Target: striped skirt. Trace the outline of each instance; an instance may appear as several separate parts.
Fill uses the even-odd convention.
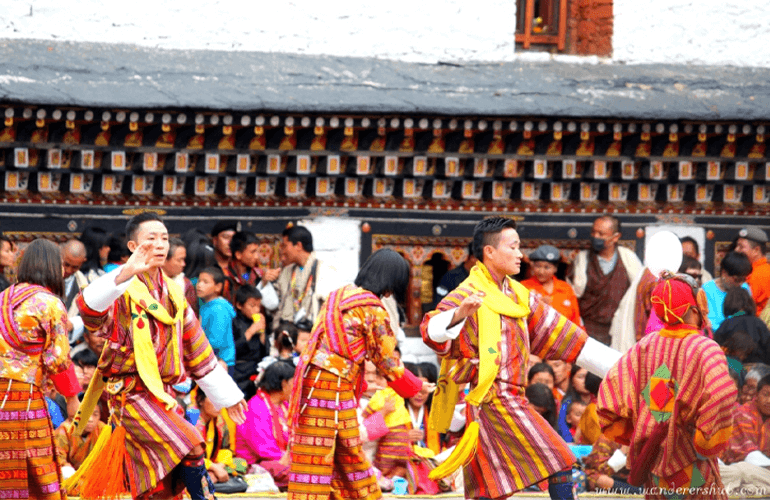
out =
[[[127,470],[132,488],[139,499],[151,492],[153,497],[170,498],[182,492],[185,484],[169,475],[195,446],[204,442],[199,432],[177,411],[178,407],[169,411],[148,392],[140,390],[126,392],[124,405],[122,399],[123,395],[110,397],[110,404],[118,420],[126,429]]]
[[[306,375],[300,407],[300,414],[297,428],[293,429],[295,438],[291,448],[292,460],[289,478],[288,500],[323,500],[331,498],[357,499],[362,498],[374,500],[382,496],[373,470],[362,450],[357,412],[357,407],[352,384],[325,370],[311,365]]]
[[[17,499],[66,500],[66,496],[61,487],[61,473],[57,463],[54,445],[53,430],[47,409],[46,401],[38,388],[27,383],[0,378],[0,447],[0,499]]]
[[[564,441],[539,413],[524,398],[501,392],[479,407],[471,406],[471,418],[479,423],[480,430],[477,451],[464,470],[465,492],[466,498],[476,498],[480,497],[497,498],[509,496],[560,471],[569,469],[577,461]]]

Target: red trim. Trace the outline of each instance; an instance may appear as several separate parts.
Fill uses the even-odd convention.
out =
[[[68,369],[58,374],[51,376],[50,379],[53,383],[57,391],[65,397],[70,397],[78,394],[83,390],[77,379],[74,368],[74,364],[70,364]]]
[[[403,376],[393,381],[388,381],[388,385],[396,391],[401,396],[405,398],[410,398],[416,395],[422,389],[423,381],[419,379],[408,370],[404,368],[404,372]]]

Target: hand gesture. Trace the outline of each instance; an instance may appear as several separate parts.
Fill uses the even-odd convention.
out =
[[[261,333],[261,337],[260,339],[264,344],[264,335],[266,324],[264,315],[260,314],[258,320],[253,322],[249,327],[244,333],[244,335],[247,341],[250,341],[255,334]]]
[[[453,326],[468,317],[476,313],[483,303],[484,292],[478,291],[466,297],[455,311],[451,325]]]
[[[383,415],[387,415],[391,413],[396,410],[396,405],[395,398],[390,397],[386,399],[385,400],[381,410],[383,414]]]
[[[422,386],[421,391],[429,394],[435,391],[436,387],[436,385],[437,384],[424,381]]]
[[[424,431],[420,429],[410,429],[408,432],[408,439],[412,442],[418,442],[423,440],[424,438]]]
[[[236,404],[232,406],[227,408],[227,412],[232,421],[237,425],[242,425],[245,421],[245,413],[248,408],[246,401],[242,399]]]
[[[281,271],[281,268],[275,268],[273,269],[267,269],[264,273],[263,277],[263,281],[268,282],[272,282],[276,280],[279,276]]]
[[[154,258],[154,252],[156,243],[152,240],[147,240],[136,247],[136,248],[122,268],[115,281],[118,284],[122,283],[141,273],[148,271],[153,267],[152,262]]]

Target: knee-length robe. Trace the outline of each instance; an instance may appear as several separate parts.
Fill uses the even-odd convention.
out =
[[[648,483],[647,498],[666,498],[657,489],[695,488],[685,498],[726,498],[717,466],[717,456],[724,450],[732,430],[731,408],[737,403],[737,392],[735,384],[729,376],[725,355],[716,343],[688,325],[669,327],[645,337],[632,347],[608,373],[601,386],[597,406],[600,423],[606,436],[622,444],[630,444],[628,463],[630,469],[638,458],[641,443],[650,436],[657,422],[669,421],[676,412],[678,416],[674,427],[670,425],[653,465]]]
[[[129,291],[118,298],[113,306],[102,312],[91,309],[86,303],[81,292],[77,299],[85,327],[96,335],[107,338],[99,366],[103,375],[109,379],[106,391],[110,393],[110,405],[118,422],[126,428],[126,447],[129,459],[126,464],[134,494],[139,496],[157,487],[195,446],[204,442],[203,437],[182,415],[178,408],[169,410],[145,388],[137,369],[134,348],[134,334]],[[146,273],[136,277],[148,290],[154,302],[139,305],[144,314],[143,319],[149,322],[150,333],[164,389],[168,394],[173,395],[171,386],[182,382],[188,374],[193,380],[201,379],[217,367],[217,360],[192,308],[183,297],[183,293],[177,284],[168,278],[154,280]],[[156,319],[152,314],[158,305],[164,308],[172,318],[180,318],[173,328]],[[174,296],[183,298],[172,300],[171,287],[177,287]],[[185,488],[179,480],[173,489]],[[182,315],[177,314],[183,306]]]
[[[500,353],[501,363],[487,400],[479,406],[470,406],[471,420],[479,422],[479,439],[476,454],[464,468],[465,494],[467,498],[487,497],[492,498],[506,497],[571,466],[576,460],[566,444],[551,426],[525,399],[526,375],[530,353],[545,359],[558,359],[571,363],[575,362],[588,337],[584,330],[568,320],[549,305],[536,293],[529,293],[529,314],[522,323],[506,316],[501,316],[502,323]],[[434,342],[428,335],[428,322],[437,314],[457,308],[462,300],[476,291],[464,283],[440,301],[436,311],[426,314],[420,327],[424,342],[441,356],[479,360],[479,333],[477,313],[467,319],[457,339],[441,343]],[[453,377],[457,384],[470,383],[471,389],[478,384],[478,365],[471,361]],[[516,303],[519,299],[505,279],[503,292]]]

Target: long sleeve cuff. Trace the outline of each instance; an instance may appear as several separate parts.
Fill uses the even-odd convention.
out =
[[[260,281],[257,286],[257,288],[260,292],[262,296],[262,304],[267,311],[272,311],[278,308],[279,304],[279,300],[277,294],[274,287],[272,283],[263,284],[264,282]]]
[[[115,281],[123,266],[121,266],[95,280],[82,291],[83,299],[88,307],[97,312],[104,312],[125,292],[134,278],[128,280],[118,285]]]
[[[84,324],[83,319],[79,316],[73,316],[69,318],[69,319],[72,324],[73,328],[69,336],[69,341],[71,345],[78,341],[83,335],[84,329]]]
[[[465,319],[464,319],[456,325],[450,328],[449,327],[455,312],[456,308],[438,313],[430,319],[428,325],[428,335],[433,342],[442,343],[456,339],[459,335],[465,323]]]
[[[758,450],[756,450],[746,455],[745,462],[761,467],[770,466],[770,459],[765,454]]]
[[[449,432],[457,432],[461,430],[467,423],[466,412],[466,403],[462,402],[455,405],[452,420],[449,427]]]
[[[614,453],[607,461],[607,465],[615,471],[616,473],[625,467],[627,460],[627,456],[618,449]]]
[[[602,378],[604,378],[609,370],[621,358],[622,354],[618,351],[607,346],[589,337],[579,355],[576,361],[577,365]]]
[[[403,376],[393,381],[388,381],[388,385],[395,390],[397,394],[404,398],[410,398],[416,395],[422,388],[423,382],[414,375],[409,370],[405,369]]]
[[[214,405],[217,410],[233,406],[243,399],[244,395],[230,376],[221,365],[217,363],[215,369],[196,381],[199,386]]]
[[[70,364],[68,369],[58,374],[51,376],[50,378],[58,392],[65,397],[69,397],[74,396],[80,393],[82,389],[76,375],[73,364]]]

